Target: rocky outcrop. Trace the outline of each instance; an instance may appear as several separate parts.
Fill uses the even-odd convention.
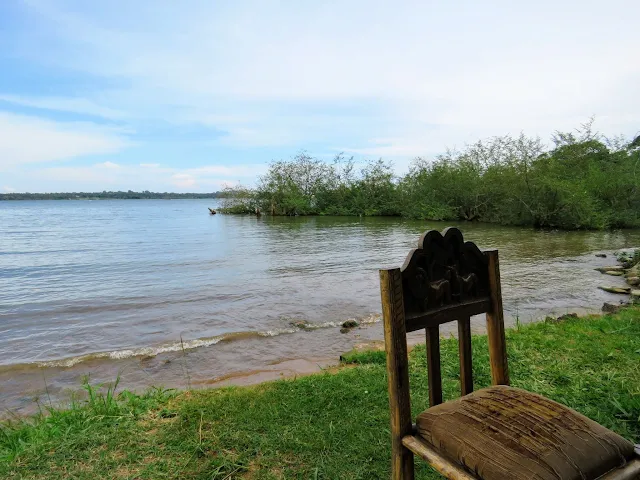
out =
[[[599,267],[595,269],[604,274],[612,276],[625,277],[626,283],[630,286],[603,286],[597,287],[609,293],[631,295],[634,302],[640,301],[640,295],[635,295],[635,292],[640,293],[640,289],[636,288],[640,286],[640,262],[637,261],[638,257],[638,249],[633,254],[625,253],[617,255],[618,260],[622,265]],[[604,309],[611,305],[606,303],[603,307],[603,311],[610,311]],[[631,287],[636,287],[635,289]]]

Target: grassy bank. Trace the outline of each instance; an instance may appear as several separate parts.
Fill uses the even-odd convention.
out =
[[[389,454],[388,412],[384,351],[348,354],[346,360],[354,365],[339,371],[260,385],[178,393],[155,389],[143,395],[90,391],[89,399],[66,410],[52,410],[48,416],[2,424],[0,432],[0,478],[30,479],[95,478],[124,478],[271,479],[282,478],[363,479],[388,478]],[[640,308],[629,308],[615,315],[535,324],[508,331],[508,344],[512,384],[542,394],[566,404],[633,441],[640,442]],[[416,414],[427,405],[426,370],[423,346],[411,352],[412,405]],[[458,396],[457,340],[449,338],[441,344],[445,398]],[[486,337],[478,336],[473,338],[475,388],[490,384]],[[426,467],[421,466],[418,478],[439,478]]]

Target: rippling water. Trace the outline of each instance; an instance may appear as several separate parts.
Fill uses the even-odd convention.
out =
[[[206,384],[211,379],[242,371],[267,368],[269,364],[293,358],[325,358],[338,355],[358,341],[382,338],[381,327],[375,324],[379,310],[378,267],[399,266],[424,230],[447,226],[436,222],[414,222],[391,218],[282,218],[209,215],[206,208],[214,203],[204,200],[134,200],[130,201],[50,201],[0,202],[0,407],[20,408],[41,390],[43,375],[54,393],[78,385],[80,376],[88,373],[100,380],[110,380],[120,371],[133,387],[161,383],[173,386],[189,382]],[[599,283],[617,284],[620,279],[602,277],[592,269],[615,260],[596,258],[593,253],[640,245],[640,232],[547,232],[474,224],[462,224],[464,235],[482,247],[500,249],[503,293],[507,317],[530,321],[550,313],[595,309],[616,298],[595,288]],[[335,327],[348,318],[364,319],[373,325],[342,336]],[[302,320],[311,324],[310,329],[299,329],[291,324]]]

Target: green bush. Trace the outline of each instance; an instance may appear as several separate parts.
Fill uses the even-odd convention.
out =
[[[231,213],[253,213],[257,207],[264,213],[275,215],[358,215],[371,216],[392,215],[425,220],[480,221],[509,225],[533,226],[539,228],[586,229],[627,228],[640,227],[640,148],[619,139],[609,140],[593,133],[590,123],[578,130],[577,134],[556,132],[551,149],[546,148],[539,138],[503,136],[493,138],[470,145],[460,152],[450,151],[432,160],[415,159],[409,172],[403,178],[395,178],[391,164],[380,159],[369,161],[358,171],[353,160],[337,155],[331,164],[302,152],[289,161],[279,161],[272,163],[254,191],[239,187],[225,192],[223,211]]]

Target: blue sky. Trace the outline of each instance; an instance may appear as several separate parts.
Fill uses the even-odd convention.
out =
[[[487,136],[522,132],[547,139],[555,129],[571,130],[595,114],[595,127],[604,134],[633,136],[640,131],[640,28],[640,1],[535,1],[323,1],[108,0],[4,0],[0,2],[0,191],[96,191],[122,189],[164,191],[211,191],[234,183],[252,184],[270,160],[290,157],[302,149],[327,160],[340,151],[361,160],[380,157],[392,161],[401,174],[415,156],[429,157]]]

